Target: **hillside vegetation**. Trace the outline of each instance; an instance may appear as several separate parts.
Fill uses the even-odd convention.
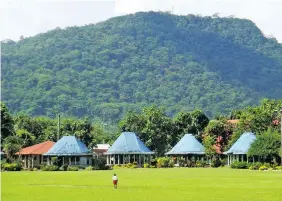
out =
[[[172,115],[180,111],[190,111],[196,108],[203,108],[206,114],[211,117],[218,113],[229,113],[234,109],[256,104],[263,98],[270,98],[275,99],[282,98],[282,46],[274,39],[266,38],[253,22],[244,19],[201,17],[193,15],[181,16],[172,15],[168,13],[150,12],[142,12],[131,15],[116,17],[100,23],[79,27],[59,28],[37,36],[24,39],[18,42],[7,41],[2,44],[2,97],[12,112],[23,112],[33,116],[42,115],[53,116],[59,112],[79,117],[87,116],[114,121],[121,118],[127,110],[137,110],[145,106],[154,104],[164,106],[168,114]]]

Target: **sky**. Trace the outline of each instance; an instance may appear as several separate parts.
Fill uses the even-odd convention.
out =
[[[187,15],[190,14],[199,14],[203,16],[212,15],[218,12],[221,17],[231,16],[232,15],[239,18],[244,18],[252,20],[263,32],[268,37],[274,37],[282,44],[282,0],[98,0],[10,0],[0,0],[0,40],[10,39],[15,40],[19,40],[20,36],[28,37],[54,29],[58,27],[64,28],[70,26],[80,26],[107,20],[112,17],[133,13],[140,11],[173,11],[173,14]]]

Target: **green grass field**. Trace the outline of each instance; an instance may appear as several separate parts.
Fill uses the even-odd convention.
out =
[[[188,201],[218,201],[222,200],[227,201],[282,201],[282,172],[263,172],[244,170],[233,170],[228,168],[210,169],[203,169],[175,168],[173,169],[123,169],[112,171],[90,171],[68,172],[3,172],[1,176],[2,182],[2,201],[103,201],[164,201],[179,201],[183,200]],[[117,190],[113,189],[111,178],[114,171],[119,177],[119,187]]]

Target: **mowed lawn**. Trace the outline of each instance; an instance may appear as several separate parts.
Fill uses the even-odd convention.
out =
[[[222,200],[227,201],[282,201],[282,172],[275,172],[269,171],[263,172],[244,170],[236,170],[225,168],[212,169],[208,168],[204,169],[175,168],[173,169],[125,169],[105,171],[54,172],[3,172],[1,176],[2,182],[2,201],[101,201],[179,201],[183,200],[188,201],[218,201]],[[113,189],[111,178],[113,173],[117,173],[119,177],[119,186],[117,190]]]

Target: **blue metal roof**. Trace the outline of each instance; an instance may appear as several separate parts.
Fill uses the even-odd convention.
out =
[[[227,152],[224,152],[224,154],[247,154],[248,151],[251,145],[256,139],[256,137],[254,133],[248,132],[244,132],[240,137],[232,146]]]
[[[123,132],[117,139],[105,154],[109,155],[110,154],[154,154],[140,139],[135,133],[131,132]]]
[[[53,147],[46,153],[43,155],[56,156],[61,156],[80,155],[91,155],[91,153],[85,144],[84,144],[74,136],[63,136],[59,141],[55,143]]]
[[[182,138],[169,152],[165,153],[165,155],[173,155],[198,154],[205,154],[205,150],[203,145],[191,134],[185,134]]]

